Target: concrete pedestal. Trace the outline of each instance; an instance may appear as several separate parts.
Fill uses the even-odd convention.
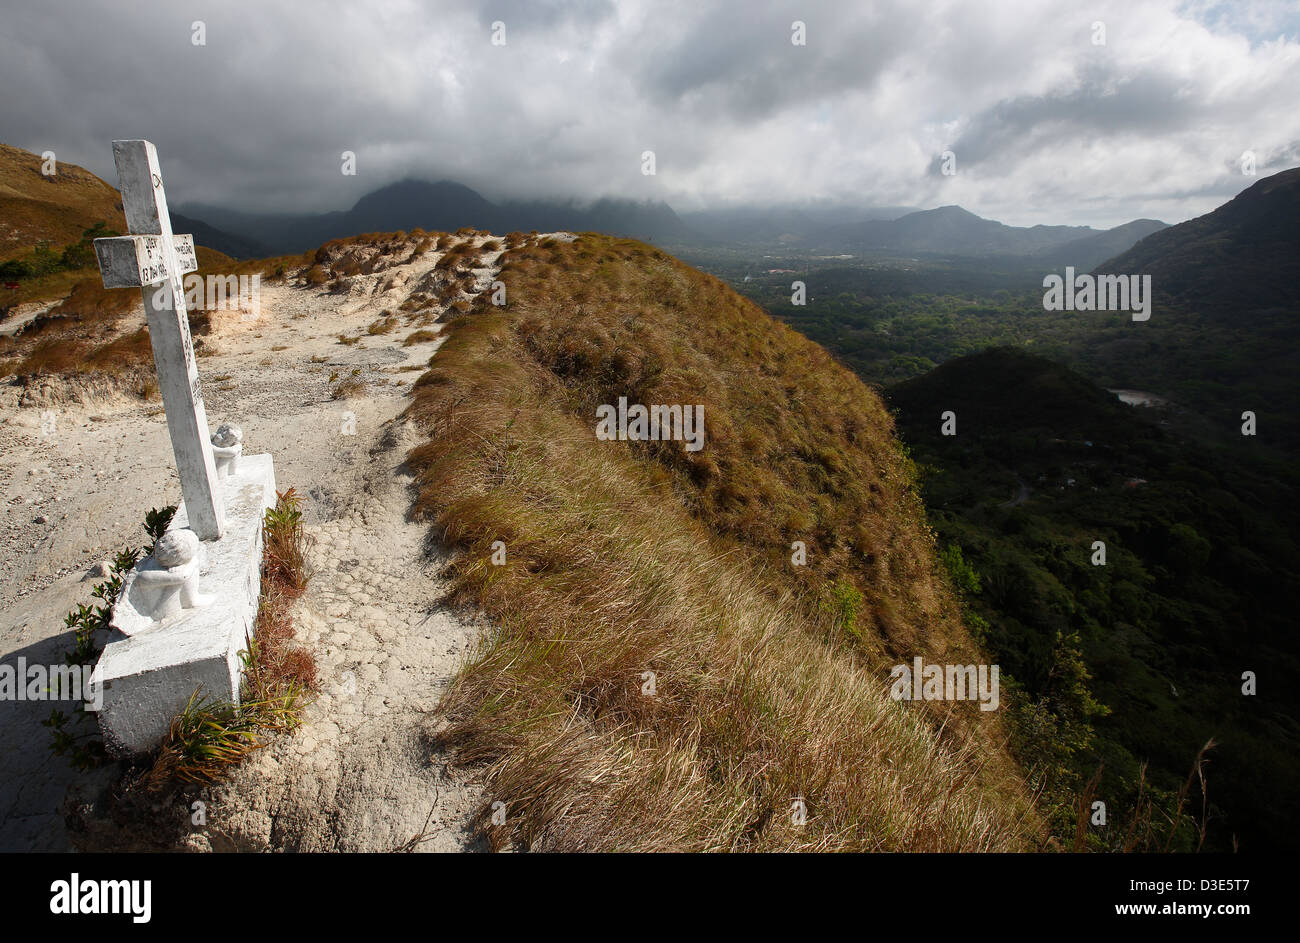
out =
[[[225,529],[220,539],[202,544],[200,563],[200,589],[208,604],[183,610],[157,622],[146,614],[145,587],[136,585],[136,569],[127,575],[113,618],[114,635],[103,651],[91,679],[92,690],[102,698],[98,716],[106,748],[117,757],[147,753],[164,738],[174,717],[184,708],[198,687],[201,695],[238,703],[241,675],[239,653],[252,635],[260,593],[263,516],[277,501],[271,454],[243,456],[236,472],[218,483],[225,506]],[[168,531],[190,527],[184,503],[180,505]]]

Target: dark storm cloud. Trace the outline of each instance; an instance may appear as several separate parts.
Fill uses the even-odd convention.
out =
[[[481,7],[478,12],[478,23],[488,29],[495,23],[500,22],[508,26],[507,35],[511,30],[519,29],[543,32],[564,23],[598,24],[616,14],[615,4],[609,0],[497,0]]]
[[[1076,88],[1044,95],[1018,97],[1002,101],[972,117],[968,128],[955,143],[954,149],[968,166],[990,161],[999,161],[1045,147],[1055,147],[1063,140],[1084,144],[1099,137],[1142,136],[1162,136],[1187,126],[1205,110],[1199,99],[1186,93],[1192,90],[1185,81],[1149,70],[1128,77],[1094,66],[1081,75]]]
[[[664,105],[694,105],[697,111],[723,115],[727,121],[751,121],[848,94],[868,93],[891,63],[916,41],[920,25],[915,6],[863,5],[851,19],[827,3],[755,2],[741,8],[704,9],[695,17],[671,18],[654,44],[642,47],[648,52],[641,73],[644,88],[653,99]],[[802,24],[804,44],[794,44],[795,23]]]
[[[6,11],[0,31],[0,140],[83,165],[113,182],[110,141],[145,136],[158,144],[172,200],[261,210],[344,209],[366,192],[405,176],[455,179],[493,198],[547,196],[664,198],[683,209],[707,203],[849,200],[857,204],[960,205],[1009,222],[1119,222],[1139,215],[1181,219],[1212,208],[1215,200],[1185,195],[1237,189],[1251,182],[1225,173],[1247,147],[1257,152],[1261,173],[1294,158],[1300,120],[1295,104],[1300,53],[1288,6],[1264,4],[1247,16],[1218,4],[1147,0],[1097,0],[1081,11],[1074,0],[982,4],[805,0],[722,3],[633,0],[458,2],[183,2],[34,4]],[[949,147],[958,154],[955,178],[933,173],[935,157]],[[1108,23],[1108,46],[1097,48],[1088,38],[1093,20]],[[658,176],[640,174],[642,151],[656,151]],[[342,151],[356,152],[358,175],[340,174]],[[791,24],[806,23],[807,46],[791,45]],[[191,44],[193,21],[206,23],[206,46]],[[506,23],[506,46],[490,42],[496,21]]]

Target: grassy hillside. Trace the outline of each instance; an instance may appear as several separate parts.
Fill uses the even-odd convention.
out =
[[[446,540],[466,551],[454,571],[459,598],[482,607],[494,626],[482,650],[457,678],[445,701],[451,723],[444,736],[466,761],[489,760],[484,819],[500,799],[508,817],[493,837],[548,850],[710,849],[1010,850],[1034,847],[1041,837],[998,717],[966,704],[891,701],[888,666],[919,656],[951,664],[987,661],[966,631],[912,486],[911,471],[880,400],[822,350],[712,279],[641,243],[585,234],[577,241],[519,245],[505,256],[506,309],[487,304],[449,324],[449,338],[418,383],[410,412],[430,437],[409,455],[421,487],[419,510]],[[696,453],[675,442],[598,441],[595,409],[622,396],[637,404],[703,404],[707,444]],[[806,545],[807,565],[792,565],[792,544]],[[798,797],[807,805],[806,824],[791,821]]]
[[[43,175],[41,156],[0,143],[0,324],[22,303],[60,300],[75,292],[85,297],[81,282],[98,275],[93,239],[127,232],[119,194],[110,184],[78,166],[57,161],[55,175]],[[220,265],[228,275],[233,259],[268,255],[260,246],[222,232],[196,220],[173,214],[173,232],[194,234],[201,261],[213,274]]]
[[[0,246],[0,262],[15,258],[29,252],[36,241],[43,240],[57,247],[76,242],[84,230],[102,221],[109,229],[125,233],[125,220],[117,191],[95,175],[74,164],[57,162],[55,175],[46,176],[41,173],[42,161],[39,155],[11,146],[0,144]]]

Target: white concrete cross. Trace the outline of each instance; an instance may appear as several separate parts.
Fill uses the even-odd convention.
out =
[[[129,236],[95,239],[95,248],[105,288],[141,286],[157,376],[190,527],[203,541],[220,538],[224,523],[224,512],[184,300],[183,275],[198,268],[192,235],[173,236],[155,146],[144,139],[112,142]]]

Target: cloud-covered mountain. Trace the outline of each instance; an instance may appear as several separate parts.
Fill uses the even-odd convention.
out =
[[[1042,257],[1044,264],[1072,264],[1085,269],[1126,248],[1164,223],[1140,220],[1101,232],[1086,226],[1013,227],[978,216],[956,205],[911,213],[905,207],[864,207],[827,204],[811,206],[743,207],[678,214],[665,202],[604,199],[589,203],[574,201],[511,201],[495,203],[457,182],[405,180],[368,193],[347,211],[296,215],[242,213],[210,205],[186,205],[185,214],[274,254],[303,252],[331,239],[371,232],[407,230],[452,231],[467,227],[499,233],[514,231],[593,231],[683,246],[722,245],[783,247],[866,254],[934,254],[964,256]]]
[[[661,199],[679,208],[707,201],[757,205],[819,198],[875,205],[963,205],[1018,224],[1067,220],[1107,226],[1133,218],[1185,219],[1213,208],[1250,182],[1236,168],[1245,147],[1256,155],[1261,173],[1294,165],[1300,152],[1300,109],[1295,108],[1300,19],[1294,2],[1174,3],[1169,0],[1104,0],[1082,15],[1075,0],[1022,3],[807,3],[634,0],[499,0],[489,8],[446,0],[384,5],[381,13],[363,16],[347,0],[324,0],[313,18],[289,0],[241,0],[204,9],[208,46],[190,44],[190,18],[135,16],[135,40],[150,56],[128,56],[102,38],[120,30],[121,3],[89,0],[70,19],[57,4],[9,4],[0,41],[0,85],[6,89],[5,140],[39,153],[48,148],[110,180],[112,138],[145,137],[157,144],[167,185],[177,202],[226,203],[251,212],[301,212],[348,205],[385,182],[436,173],[506,200],[574,193]],[[136,96],[109,94],[116,88],[150,88],[150,108],[142,114]],[[954,177],[937,172],[934,158],[949,149],[957,156]],[[356,152],[359,177],[339,175],[343,151]],[[644,150],[658,153],[658,176],[640,174]],[[807,45],[791,44],[795,18],[807,25]],[[495,21],[508,22],[506,45],[491,44]],[[1092,22],[1110,25],[1106,46],[1095,44]],[[195,107],[195,89],[219,89]]]
[[[405,179],[362,196],[348,211],[297,215],[240,213],[209,205],[186,205],[185,214],[200,218],[222,230],[259,243],[275,253],[303,252],[331,239],[371,232],[407,230],[452,231],[465,227],[500,233],[515,231],[597,231],[655,241],[686,238],[692,235],[671,208],[662,202],[604,199],[588,204],[542,201],[493,203],[469,187],[450,181],[429,182]]]

